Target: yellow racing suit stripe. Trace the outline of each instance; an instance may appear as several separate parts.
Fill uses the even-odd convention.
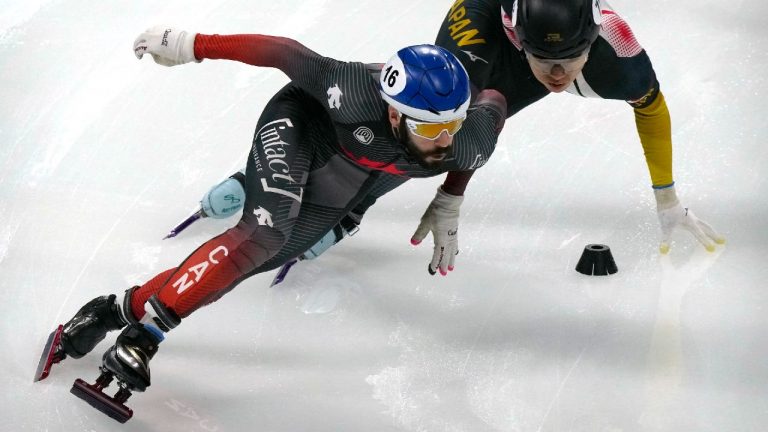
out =
[[[652,103],[642,108],[634,108],[635,120],[638,134],[641,142],[653,185],[654,187],[665,186],[673,183],[672,164],[671,122],[669,112],[663,95],[660,91]]]

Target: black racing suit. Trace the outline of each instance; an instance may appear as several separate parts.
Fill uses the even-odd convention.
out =
[[[411,178],[435,176],[449,170],[467,170],[476,168],[489,158],[495,147],[498,125],[503,119],[503,107],[480,105],[472,107],[462,128],[454,137],[453,152],[440,168],[426,169],[410,158],[394,136],[387,115],[388,106],[380,97],[378,81],[370,66],[360,63],[348,63],[321,56],[291,39],[259,35],[212,36],[196,35],[195,52],[197,59],[231,59],[258,66],[277,67],[292,80],[270,100],[258,121],[245,176],[246,199],[242,217],[237,225],[202,245],[177,267],[161,273],[134,292],[131,304],[137,317],[143,316],[143,302],[156,292],[162,304],[183,318],[202,306],[215,300],[251,275],[275,268],[308,249],[364,199],[369,201]]]

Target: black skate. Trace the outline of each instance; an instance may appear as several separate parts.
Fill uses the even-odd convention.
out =
[[[135,321],[132,315],[127,317],[125,311],[131,308],[116,303],[116,295],[98,297],[85,304],[67,323],[60,325],[50,334],[40,359],[34,379],[35,382],[44,379],[49,375],[52,365],[60,362],[68,356],[75,358],[80,358],[91,351],[95,346],[105,338],[107,332],[120,329],[130,321]],[[124,300],[129,301],[131,293],[136,288],[131,288],[125,293]]]
[[[89,384],[79,378],[74,382],[71,393],[82,399],[98,410],[121,423],[125,422],[132,417],[133,411],[125,405],[126,400],[131,396],[133,391],[143,392],[150,384],[149,360],[157,353],[158,344],[161,339],[142,324],[131,324],[119,335],[114,346],[105,352],[103,359],[103,365],[100,369],[101,373],[94,384]],[[102,391],[116,378],[119,389],[114,396],[109,396]]]

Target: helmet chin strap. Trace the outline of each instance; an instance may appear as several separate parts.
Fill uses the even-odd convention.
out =
[[[392,126],[391,125],[391,129],[394,136],[399,143],[403,143],[402,142],[400,131],[400,125],[396,126],[398,127]]]
[[[401,147],[400,148],[405,158],[410,162],[415,162],[414,158],[410,151],[409,146],[408,138],[407,127],[405,123],[406,116],[400,113],[400,119],[397,127],[392,127],[393,133]]]

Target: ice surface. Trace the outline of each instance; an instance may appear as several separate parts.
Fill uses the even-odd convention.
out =
[[[768,429],[768,265],[768,207],[766,126],[767,4],[759,0],[613,1],[651,56],[672,114],[678,192],[684,203],[726,235],[729,243],[710,255],[685,233],[677,233],[669,257],[657,254],[659,233],[651,189],[631,111],[624,103],[554,94],[508,120],[494,157],[473,179],[463,208],[457,268],[448,277],[428,276],[429,241],[414,249],[408,239],[440,179],[414,180],[380,201],[367,215],[360,232],[316,261],[297,264],[283,284],[268,289],[273,273],[254,276],[214,305],[198,311],[168,336],[152,365],[153,387],[129,400],[136,416],[119,430],[194,431],[763,431]],[[137,1],[22,1],[0,2],[0,288],[7,297],[2,307],[0,430],[117,430],[119,425],[68,393],[74,378],[94,379],[106,341],[84,359],[60,363],[45,382],[31,383],[38,357],[49,332],[95,295],[121,291],[175,265],[201,243],[235,221],[203,221],[172,240],[160,241],[169,229],[192,212],[204,190],[243,165],[262,104],[287,80],[281,73],[218,60],[168,69],[134,57],[130,47],[137,33],[157,23],[208,33],[263,33],[294,37],[324,55],[346,60],[383,61],[399,46],[432,41],[450,2],[421,1]],[[610,245],[620,271],[609,277],[586,277],[573,270],[583,247],[590,242]]]

